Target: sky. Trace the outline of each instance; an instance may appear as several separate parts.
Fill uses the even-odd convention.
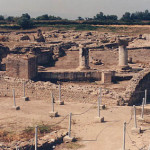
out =
[[[129,12],[143,11],[147,9],[150,11],[150,0],[0,0],[0,15],[9,16],[20,16],[24,13],[29,13],[32,17],[36,17],[45,14],[57,16],[59,16],[63,18],[72,19],[77,19],[78,16],[84,17],[92,17],[96,15],[97,13],[102,12],[107,15],[108,14],[113,14],[119,16],[117,17],[121,17],[124,13],[128,11]]]

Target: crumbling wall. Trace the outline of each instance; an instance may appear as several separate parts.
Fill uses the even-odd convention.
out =
[[[17,79],[8,77],[4,75],[0,75],[0,97],[13,97],[12,90],[13,89],[15,89],[15,93],[17,98],[19,98],[23,97],[23,84],[25,81],[25,95],[29,97],[30,100],[34,99],[35,100],[45,100],[51,102],[51,92],[53,92],[54,97],[56,101],[59,99],[59,85],[55,84],[52,83],[48,81],[46,82],[39,81],[35,82],[30,80]],[[99,93],[99,86],[97,87],[92,87],[90,84],[88,85],[83,86],[74,84],[69,86],[64,84],[63,86],[62,84],[62,91],[61,89],[62,95],[62,100],[69,102],[89,102],[89,103],[93,102],[97,102],[97,98]],[[102,96],[106,98],[108,100],[104,103],[111,105],[109,104],[117,105],[119,100],[120,100],[119,106],[120,104],[121,106],[121,101],[122,99],[118,93],[112,90],[102,88]],[[110,100],[111,98],[111,102]]]
[[[137,104],[140,103],[141,105],[143,97],[145,97],[145,92],[144,92],[146,88],[148,91],[148,98],[147,98],[149,101],[150,97],[150,69],[146,69],[144,70],[139,73],[135,75],[134,75],[125,91],[124,95],[124,99],[128,104],[129,105]]]
[[[36,77],[37,75],[37,66],[36,57],[34,56],[24,56],[14,55],[12,56],[8,56],[6,63],[6,74],[11,77],[17,78],[28,79],[32,79]]]
[[[4,46],[5,45],[0,44],[0,70],[2,70],[2,66],[1,65],[2,59],[6,57],[9,52],[9,48]]]
[[[17,79],[5,76],[2,75],[0,78],[0,86],[1,84],[0,91],[0,96],[5,96],[12,97],[12,89],[16,89],[15,90],[16,97],[23,97],[23,84],[25,81],[25,86],[26,96],[30,96],[28,97],[38,99],[43,99],[43,100],[47,98],[50,98],[50,95],[52,87],[51,87],[53,84],[49,82],[36,82],[29,80]]]
[[[39,78],[42,80],[59,81],[57,80],[66,81],[90,81],[95,80],[100,81],[101,79],[101,72],[95,71],[91,72],[93,71],[86,72],[82,71],[83,72],[76,72],[67,71],[63,72],[40,72],[39,74]]]

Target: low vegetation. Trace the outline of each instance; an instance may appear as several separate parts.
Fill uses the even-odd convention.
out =
[[[40,26],[59,25],[67,25],[67,28],[69,28],[68,25],[74,26],[75,25],[79,25],[76,27],[76,30],[96,30],[97,28],[98,27],[93,27],[89,25],[150,25],[150,12],[147,10],[146,10],[142,12],[129,13],[131,12],[125,12],[119,20],[117,15],[106,15],[102,12],[100,12],[97,14],[92,18],[87,18],[89,17],[84,18],[80,16],[75,20],[62,19],[61,17],[45,14],[32,19],[28,13],[22,14],[22,16],[21,17],[17,17],[9,16],[6,18],[4,16],[0,15],[0,24],[4,26],[2,26],[0,27],[11,29],[27,29],[34,28]]]
[[[11,141],[23,139],[28,140],[32,138],[34,138],[35,134],[35,127],[28,126],[28,127],[23,130],[23,131],[19,133],[10,131],[2,130],[1,128],[0,133],[0,141],[7,142],[11,142]],[[38,126],[38,136],[41,137],[45,135],[47,133],[49,133],[55,130],[57,130],[61,128],[58,126],[53,127],[49,125],[41,124],[39,125]]]

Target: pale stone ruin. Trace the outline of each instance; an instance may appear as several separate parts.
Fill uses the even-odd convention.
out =
[[[78,66],[77,70],[81,70],[79,71],[84,70],[91,68],[89,66],[89,49],[88,48],[81,45],[79,47],[79,68]]]
[[[121,70],[124,70],[129,69],[128,62],[128,51],[126,47],[128,46],[128,42],[129,41],[120,39],[118,40],[119,50],[119,66]]]
[[[5,65],[4,64],[2,65],[1,63],[3,58],[5,58],[9,52],[9,48],[4,46],[5,45],[0,44],[0,71],[3,70],[5,70]]]
[[[10,76],[14,78],[30,79],[34,79],[37,75],[37,60],[35,56],[29,55],[22,55],[24,56],[20,55],[19,56],[17,55],[9,55],[7,58],[6,67],[6,71],[8,76]]]
[[[111,90],[106,90],[104,95],[108,95],[118,101],[117,104],[123,105],[126,101],[128,104],[128,98],[123,97],[124,93],[126,89],[126,85],[122,85],[122,81],[130,82],[130,79],[132,79],[134,73],[138,73],[141,68],[134,72],[130,67],[137,68],[139,64],[135,62],[137,57],[134,57],[135,54],[130,50],[134,48],[136,50],[135,44],[138,40],[142,40],[139,42],[147,42],[146,40],[140,39],[136,37],[123,36],[118,36],[104,33],[103,37],[99,32],[93,31],[89,33],[84,31],[80,33],[81,32],[75,31],[46,31],[43,36],[41,28],[37,31],[27,32],[9,33],[9,42],[2,43],[7,45],[1,45],[0,53],[2,53],[1,58],[2,64],[6,64],[6,70],[4,65],[0,65],[1,70],[0,74],[4,74],[10,78],[12,77],[15,78],[30,80],[30,79],[35,80],[51,82],[64,81],[66,82],[75,81],[79,82],[84,81],[92,81],[104,88],[109,88],[108,85],[111,87]],[[35,40],[30,38],[30,40],[25,40],[29,38],[26,38],[19,43],[21,37],[30,37],[36,36]],[[131,53],[134,60],[133,64],[131,60],[129,68],[128,61],[128,50],[129,52],[129,58],[131,58]],[[89,61],[89,57],[93,58],[92,62]],[[10,52],[7,47],[8,44],[10,48]],[[69,69],[64,68],[66,64]],[[120,40],[115,40],[117,36]],[[90,91],[94,92],[93,87]],[[7,33],[2,36],[8,36]],[[79,38],[71,38],[77,36]],[[143,65],[148,66],[148,63]],[[38,38],[43,40],[36,40]],[[38,43],[40,41],[43,43]],[[6,57],[8,53],[8,57]],[[116,88],[112,87],[116,86]],[[119,64],[118,62],[119,57]]]
[[[31,40],[29,36],[27,35],[25,35],[21,37],[20,40],[22,41],[27,40]]]
[[[45,42],[45,39],[42,33],[42,30],[38,29],[37,32],[37,37],[35,38],[34,36],[34,40],[38,42]]]

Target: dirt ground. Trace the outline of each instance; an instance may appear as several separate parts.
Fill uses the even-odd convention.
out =
[[[101,116],[104,116],[105,123],[96,123],[95,120],[98,115],[96,103],[94,104],[80,103],[70,102],[72,103],[65,102],[65,105],[55,105],[55,111],[59,111],[58,112],[60,116],[56,118],[50,118],[49,113],[51,110],[51,105],[50,100],[36,100],[32,99],[29,101],[24,101],[20,98],[17,98],[16,101],[17,104],[21,109],[17,111],[12,109],[13,103],[13,98],[1,97],[0,100],[0,129],[13,132],[14,133],[19,132],[23,130],[27,127],[42,123],[51,125],[58,122],[64,120],[58,124],[67,131],[68,125],[68,117],[63,120],[63,118],[71,112],[73,113],[72,120],[72,131],[71,136],[79,139],[78,144],[83,145],[78,148],[76,147],[72,149],[87,150],[96,150],[100,149],[105,150],[118,150],[122,148],[123,144],[123,124],[125,120],[128,124],[127,123],[126,144],[126,149],[135,150],[139,149],[142,150],[146,150],[149,144],[150,132],[148,124],[145,124],[138,122],[138,126],[142,128],[142,134],[131,134],[131,130],[134,125],[134,121],[133,116],[131,119],[131,111],[132,107],[126,106],[106,106],[106,109],[101,111]],[[55,147],[56,150],[66,150],[70,148],[67,148],[63,144]]]
[[[150,118],[149,113],[143,117],[149,120],[143,123],[138,121],[138,125],[142,130],[142,134],[135,134],[131,133],[131,130],[134,126],[134,120],[131,111],[132,107],[126,106],[116,106],[116,101],[110,97],[102,96],[102,103],[106,105],[106,109],[101,111],[101,116],[104,116],[105,123],[96,123],[95,120],[98,115],[97,104],[97,89],[100,87],[112,90],[114,90],[119,93],[124,92],[130,80],[126,81],[120,81],[114,84],[102,85],[95,82],[91,83],[85,82],[65,82],[62,86],[62,98],[65,102],[65,105],[60,106],[55,104],[55,111],[58,111],[59,117],[53,118],[48,117],[51,110],[51,98],[40,100],[30,98],[30,101],[25,101],[21,98],[16,97],[16,103],[21,109],[17,111],[12,109],[13,103],[13,98],[7,97],[0,97],[0,130],[8,131],[13,134],[19,133],[28,127],[34,127],[39,124],[58,125],[67,131],[69,122],[68,114],[72,112],[72,131],[71,136],[78,139],[77,143],[66,143],[55,146],[55,150],[67,150],[71,149],[76,150],[118,150],[123,149],[123,125],[124,121],[127,122],[126,143],[126,150],[147,150],[150,143],[150,130],[149,126],[150,122]],[[137,68],[142,69],[150,67],[149,59],[150,55],[149,49],[144,49],[141,47],[149,47],[150,41],[148,40],[137,39],[131,42],[130,41],[128,48],[132,48],[128,52],[128,56],[133,58],[133,63],[128,65],[133,68],[132,72],[125,73],[128,77],[138,73],[133,71]],[[99,65],[90,64],[91,69],[104,70],[112,70],[116,71],[116,75],[124,76],[124,72],[119,74],[118,69],[118,49],[104,49],[106,50],[90,51],[90,57],[101,60],[103,64]],[[79,65],[79,51],[71,51],[67,50],[65,56],[58,59],[53,67],[49,67],[45,68],[45,71],[75,70]],[[150,33],[150,26],[125,26],[124,30],[120,29],[115,32],[111,32],[111,37],[115,34],[137,36],[144,33]],[[30,35],[32,41],[19,41],[21,35],[17,35],[13,32],[9,37],[11,41],[2,43],[3,44],[11,49],[18,46],[26,46],[34,44],[33,35]],[[47,43],[40,45],[49,47],[49,41],[71,41],[71,37],[75,34],[77,35],[80,33],[70,31],[70,35],[67,33],[65,34],[66,38],[62,40],[61,37],[57,38],[49,38]],[[74,39],[75,41],[80,42],[82,39]],[[45,30],[51,32],[46,27],[43,31]],[[91,39],[84,38],[87,42]],[[53,95],[58,98],[58,93]],[[150,105],[145,106],[150,110]],[[92,38],[97,39],[94,35]],[[140,114],[139,112],[137,118],[138,118]],[[102,32],[100,31],[97,36]],[[4,141],[0,141],[0,144]],[[134,49],[136,47],[139,49]]]

